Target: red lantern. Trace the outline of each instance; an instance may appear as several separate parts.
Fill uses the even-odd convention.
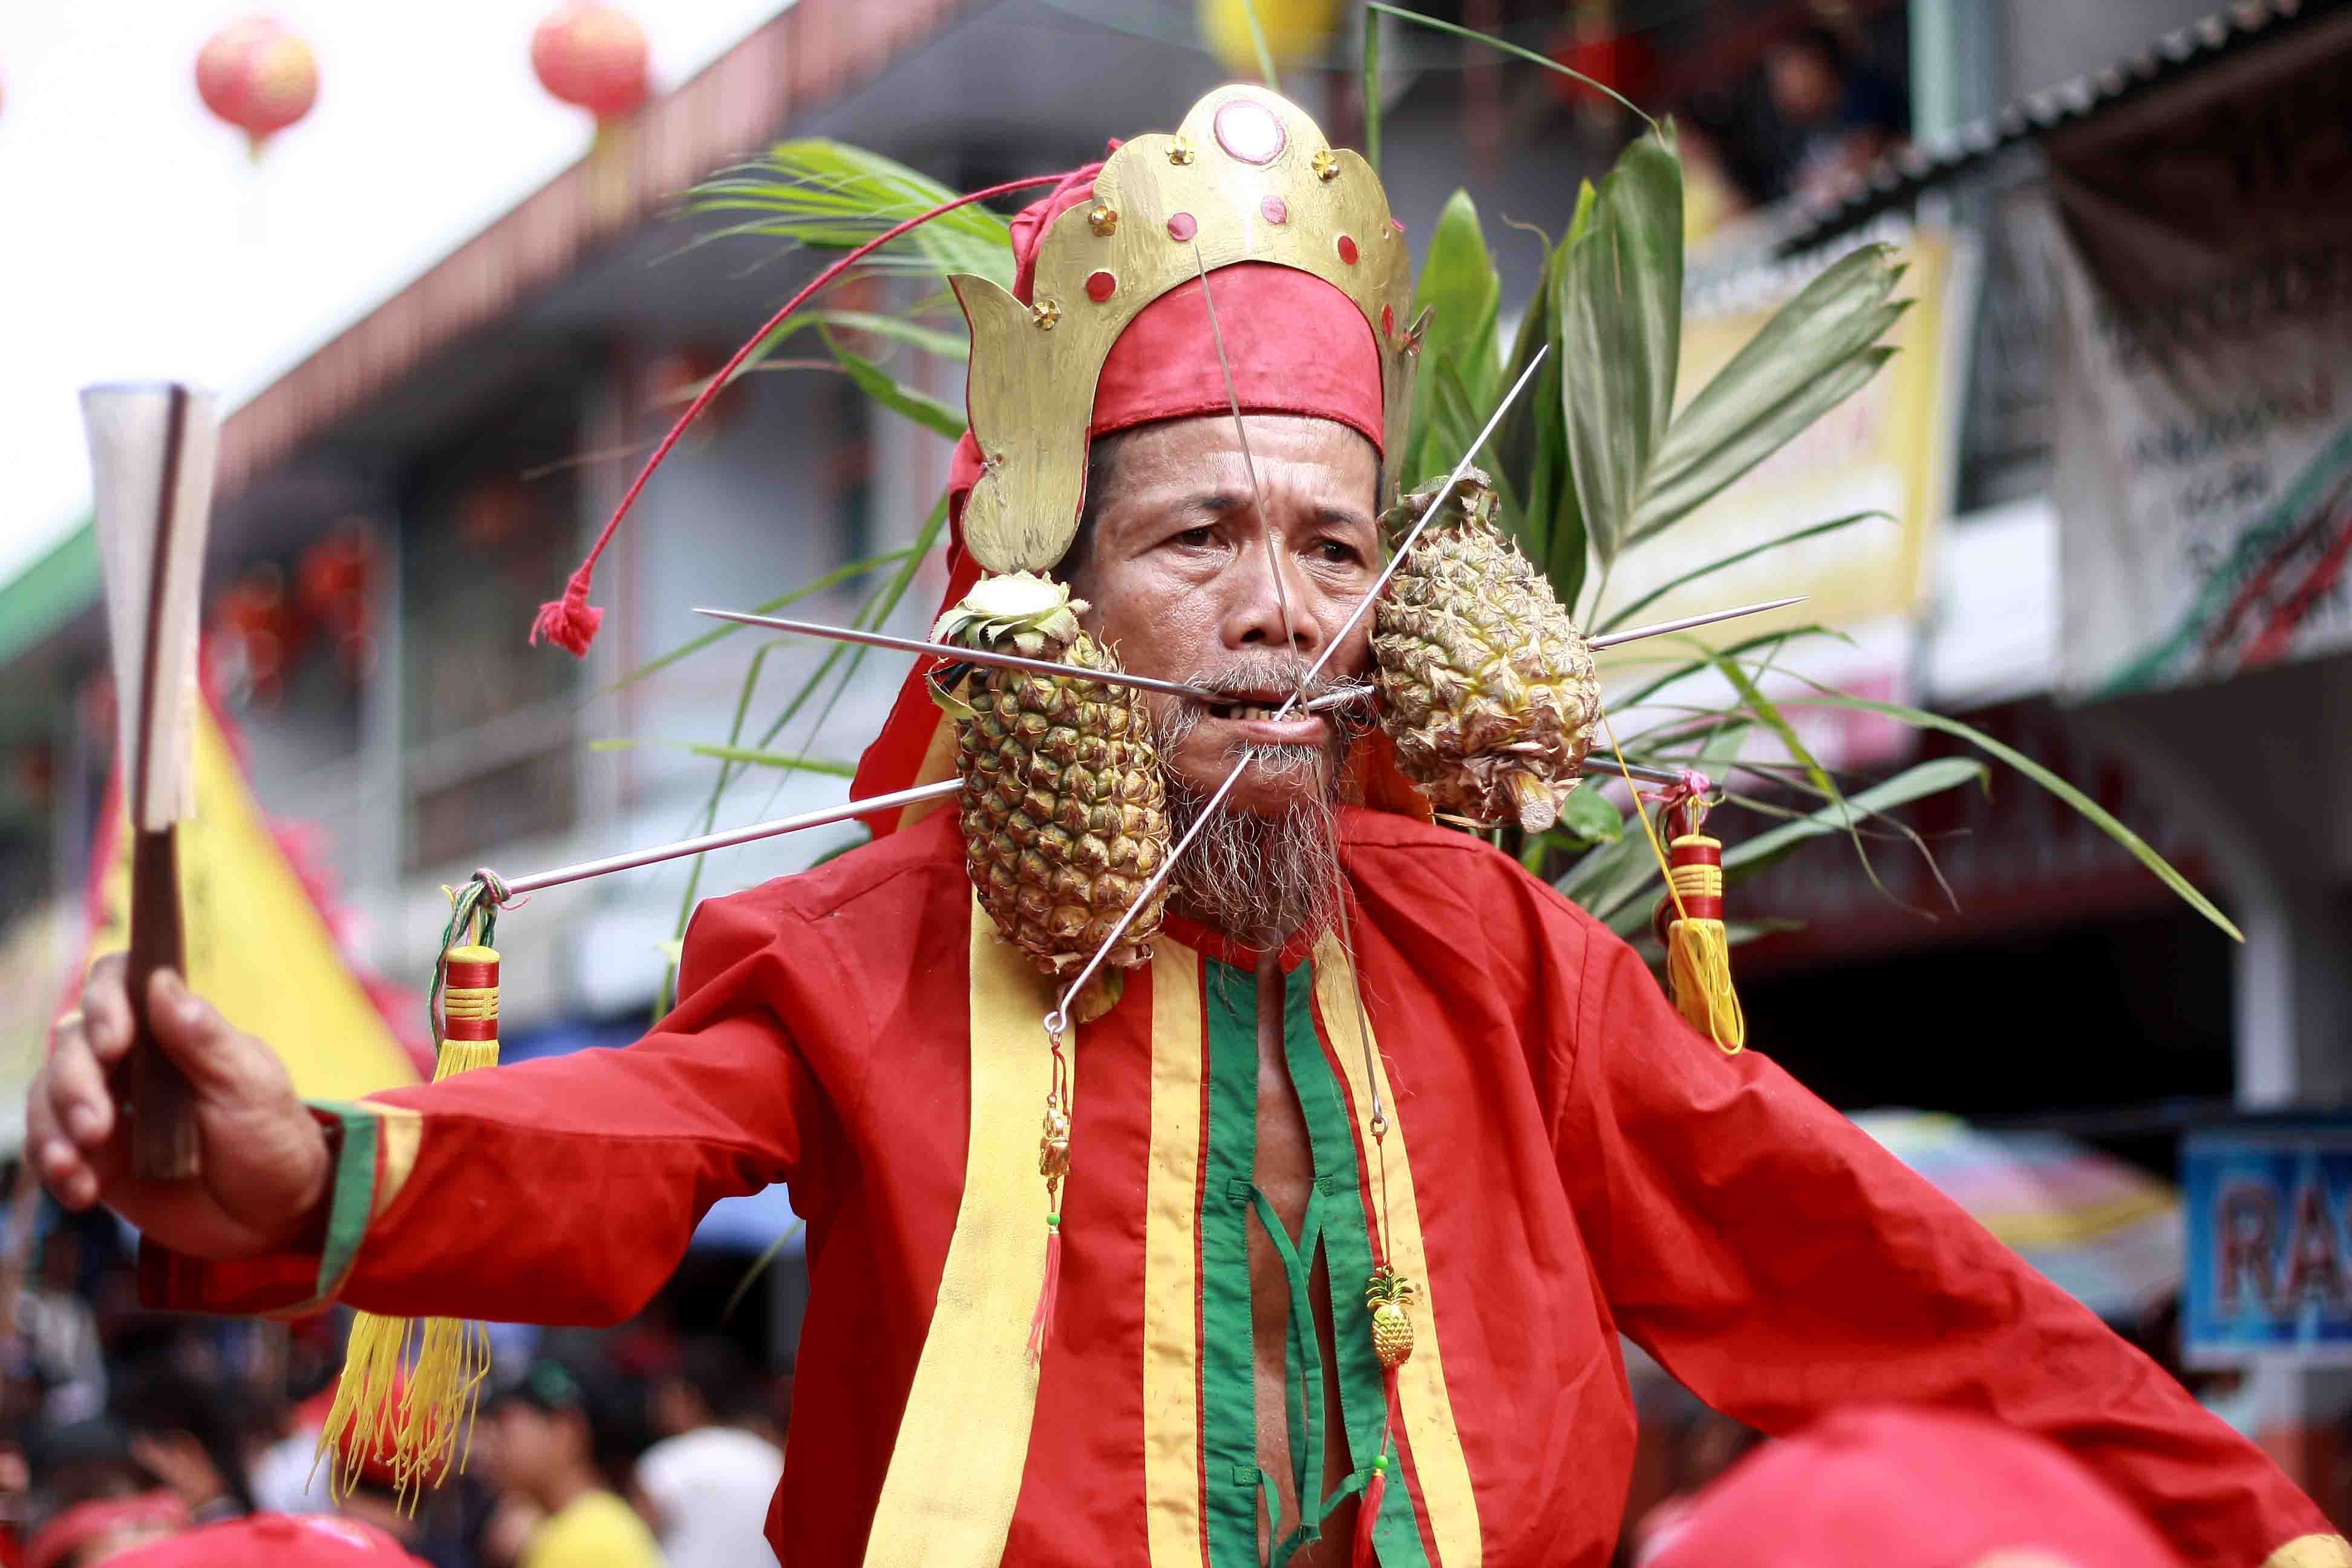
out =
[[[533,68],[543,87],[556,99],[590,111],[600,123],[626,117],[643,105],[649,93],[648,47],[640,26],[617,7],[587,0],[574,0],[547,17],[534,32],[530,51]]]
[[[381,574],[381,558],[372,538],[362,527],[346,526],[331,536],[316,542],[305,552],[296,568],[297,599],[305,620],[323,629],[332,642],[344,679],[354,683],[364,679],[373,668],[375,648],[372,635],[372,611],[376,583]]]
[[[232,24],[213,36],[200,51],[196,64],[196,84],[203,101],[216,117],[245,132],[257,156],[268,137],[304,118],[315,102],[319,83],[317,63],[308,45],[274,18],[256,16]]]
[[[213,605],[215,646],[226,660],[232,681],[238,679],[258,702],[274,706],[283,696],[285,680],[305,640],[304,629],[287,594],[283,574],[274,563],[263,563],[216,593]]]

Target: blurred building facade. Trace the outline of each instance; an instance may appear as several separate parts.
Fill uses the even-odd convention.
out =
[[[699,830],[719,763],[690,749],[728,734],[756,634],[626,679],[704,632],[693,605],[746,605],[911,540],[946,479],[947,443],[824,372],[759,374],[730,389],[647,490],[599,575],[607,622],[584,664],[522,637],[682,402],[815,265],[762,238],[699,242],[721,221],[677,210],[691,184],[782,135],[832,135],[888,153],[958,189],[1078,163],[1111,136],[1168,121],[1226,72],[1195,47],[1186,7],[1035,0],[801,0],[644,114],[626,142],[572,167],[230,416],[209,573],[226,685],[265,805],[319,823],[365,958],[389,974],[427,975],[450,885],[483,865],[514,875]],[[2026,0],[1685,5],[1470,0],[1427,8],[1542,47],[1681,116],[1702,243],[1690,268],[1693,320],[1780,287],[1864,235],[1939,247],[1941,326],[1906,350],[1928,358],[1921,405],[1941,426],[1916,455],[1916,587],[1876,606],[1833,679],[1848,690],[1960,714],[2074,780],[2223,899],[2249,939],[2233,950],[2108,840],[2013,776],[1917,816],[1942,871],[1891,841],[1865,866],[1827,847],[1740,890],[1743,911],[1803,921],[1744,959],[1759,1039],[1839,1105],[1908,1103],[2089,1129],[2160,1163],[2174,1116],[2230,1102],[2341,1104],[2352,1068],[2352,919],[2341,653],[2090,702],[2065,688],[2053,284],[2031,237],[2050,225],[2050,134],[2280,48],[2308,47],[2334,6],[2252,6],[2209,18],[2210,0]],[[1384,92],[1384,176],[1417,236],[1457,184],[1490,214],[1559,231],[1578,179],[1603,170],[1627,122],[1532,68],[1391,29]],[[0,683],[13,731],[0,797],[0,868],[25,906],[77,900],[109,759],[90,710],[104,660],[93,546],[79,534],[0,592]],[[545,892],[501,926],[511,1053],[631,1038],[658,992],[688,876],[674,865]],[[898,662],[875,658],[838,698],[796,715],[763,749],[852,763],[895,691]],[[749,766],[716,809],[727,825],[839,799],[837,777]],[[706,897],[795,868],[857,836],[841,828],[728,852],[703,874]],[[1915,737],[1863,725],[1813,737],[1832,764],[1889,769],[1916,754]],[[1286,85],[1344,138],[1364,117],[1349,69],[1298,70]],[[2314,1426],[2341,1388],[2290,1376],[2271,1406],[2280,1424]],[[787,643],[762,656],[761,689],[790,691],[824,651]],[[875,584],[868,575],[800,602],[798,614],[844,622]],[[1508,311],[1528,296],[1540,249],[1498,253]],[[893,371],[957,403],[960,370],[912,358]],[[893,629],[919,629],[939,594],[929,574],[908,591]],[[2116,69],[2188,28],[2161,81]]]

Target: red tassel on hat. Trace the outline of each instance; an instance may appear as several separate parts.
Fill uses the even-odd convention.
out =
[[[854,249],[822,271],[741,345],[676,422],[636,476],[559,600],[543,603],[533,621],[530,639],[533,645],[545,638],[574,655],[584,656],[601,623],[604,611],[587,602],[596,563],[649,479],[694,420],[728,384],[746,359],[800,307],[866,256],[933,218],[970,204],[1043,184],[1060,184],[1070,177],[1066,172],[1012,181],[959,196],[897,225]]]
[[[596,555],[602,552],[604,542],[601,538],[596,547],[570,579],[562,599],[542,603],[534,620],[529,640],[534,645],[543,638],[578,657],[584,656],[599,628],[604,611],[587,602]]]

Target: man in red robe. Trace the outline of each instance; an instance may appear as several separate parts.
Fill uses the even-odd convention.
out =
[[[132,1180],[105,1073],[131,1037],[121,967],[100,963],[32,1097],[30,1143],[43,1178],[69,1206],[109,1202],[141,1227],[147,1299],[192,1310],[302,1312],[339,1300],[379,1313],[598,1323],[631,1314],[667,1276],[709,1204],[782,1180],[806,1219],[813,1293],[797,1363],[793,1439],[767,1533],[792,1564],[1333,1563],[1533,1565],[1607,1562],[1627,1480],[1634,1426],[1617,1339],[1628,1334],[1717,1408],[1772,1432],[1847,1402],[1932,1404],[1984,1413],[2053,1437],[2104,1476],[2193,1562],[2238,1568],[2348,1568],[2352,1552],[2263,1456],[1760,1053],[1727,1054],[1686,1026],[1633,951],[1506,856],[1411,811],[1379,753],[1320,718],[1270,717],[1316,660],[1333,682],[1370,668],[1360,604],[1382,553],[1374,517],[1395,410],[1381,371],[1397,327],[1322,275],[1359,260],[1353,233],[1335,261],[1240,258],[1154,296],[1117,337],[1092,390],[1092,493],[1060,569],[1130,670],[1212,685],[1227,701],[1150,700],[1172,802],[1193,812],[1241,755],[1255,763],[1183,868],[1152,958],[1070,1043],[1076,1117],[1052,1333],[1041,1358],[1024,1343],[1046,1268],[1035,1130],[1048,1054],[1036,1020],[1054,996],[975,908],[954,813],[877,823],[878,841],[819,868],[702,906],[687,937],[677,1007],[635,1046],[466,1075],[343,1106],[297,1103],[273,1058],[165,975],[150,999],[158,1035],[195,1082],[204,1175],[169,1188]],[[1203,133],[1153,152],[1172,168],[1230,155],[1242,232],[1274,246],[1318,186],[1357,178],[1286,105],[1290,139],[1204,134],[1223,93],[1186,121]],[[1121,233],[1184,244],[1230,214],[1113,213],[1077,178],[1016,224],[1021,306],[1041,332],[1084,331],[1078,298],[1037,299],[1038,252]],[[863,794],[938,773],[940,719],[914,679],[858,782]],[[1411,1355],[1385,1378],[1361,1293],[1377,1261],[1416,1283]],[[1202,290],[1210,286],[1254,464],[1246,463]],[[967,438],[958,489],[989,482],[1002,453]],[[960,551],[951,601],[977,574]]]

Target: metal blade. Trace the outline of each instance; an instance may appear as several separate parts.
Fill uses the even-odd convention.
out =
[[[1226,700],[1222,695],[1203,688],[1118,671],[1087,668],[1063,662],[1034,658],[845,627],[709,607],[697,607],[693,613],[734,623],[902,651],[940,656],[958,661],[1082,678],[1212,703]]]
[[[194,811],[192,767],[200,588],[218,437],[217,398],[178,384],[89,386],[81,395],[92,467],[95,522],[103,580],[118,709],[118,742],[125,800],[135,828],[156,832]]]
[[[1590,649],[1597,651],[1652,637],[1668,634],[1803,603],[1807,596],[1800,595],[1753,604],[1638,627],[1593,638],[1587,645]]]

